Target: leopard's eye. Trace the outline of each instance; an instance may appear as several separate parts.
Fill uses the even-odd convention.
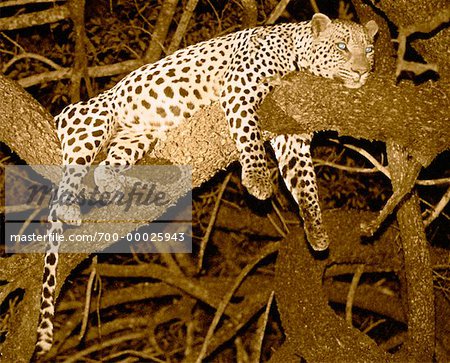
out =
[[[343,50],[347,50],[347,45],[343,42],[338,42],[336,45],[338,49]]]
[[[374,47],[372,46],[368,46],[365,48],[365,52],[368,53],[372,53],[374,51]]]

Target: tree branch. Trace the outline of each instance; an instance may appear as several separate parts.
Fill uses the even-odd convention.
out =
[[[303,237],[303,231],[295,227],[288,236],[280,245],[275,278],[275,291],[277,299],[277,303],[286,336],[286,340],[281,349],[275,352],[270,362],[289,362],[297,360],[302,357],[309,362],[386,362],[390,360],[389,355],[385,353],[367,336],[348,325],[331,310],[321,284],[323,269],[312,256]],[[302,261],[302,267],[298,269],[298,261]]]
[[[403,249],[405,268],[406,286],[408,309],[408,338],[404,348],[404,352],[408,360],[419,362],[432,362],[435,343],[435,312],[432,269],[429,248],[426,238],[418,198],[413,191],[401,205],[397,214]],[[405,188],[405,182],[412,170],[416,169],[417,161],[411,160],[403,148],[388,143],[388,153],[394,193]]]
[[[417,75],[419,75],[424,72],[431,70],[438,72],[438,66],[434,64],[425,64],[414,62],[409,62],[404,59],[406,48],[407,37],[415,33],[430,33],[444,23],[449,22],[450,20],[450,6],[438,12],[429,20],[418,24],[414,24],[407,26],[400,26],[398,30],[399,32],[396,42],[398,43],[396,77],[398,78],[402,71],[410,71]]]
[[[139,58],[135,60],[130,60],[102,66],[93,66],[88,68],[87,70],[89,77],[106,77],[130,72],[145,64],[145,62]],[[61,68],[56,71],[45,72],[20,79],[16,82],[22,87],[27,88],[37,84],[71,78],[72,68]]]
[[[171,54],[176,51],[179,47],[181,43],[182,39],[185,35],[190,21],[198,2],[198,0],[189,0],[185,8],[179,23],[175,32],[172,38],[166,54]]]
[[[14,16],[5,18],[0,18],[0,31],[5,30],[12,30],[24,28],[56,22],[69,18],[70,12],[66,5],[62,5],[46,10],[19,15]]]
[[[56,1],[54,0],[7,0],[0,3],[0,8],[6,7],[25,6],[23,5],[36,4],[49,3],[53,3]],[[63,0],[56,0],[59,1],[65,1]]]
[[[274,24],[282,14],[286,8],[290,1],[291,0],[280,0],[277,5],[272,11],[267,20],[266,23],[268,25]]]
[[[163,45],[165,41],[174,15],[178,4],[178,0],[164,0],[162,5],[160,11],[155,27],[153,30],[151,43],[146,51],[144,59],[147,63],[151,63],[159,60],[163,51]]]
[[[88,77],[87,67],[88,65],[86,43],[86,35],[84,15],[85,9],[85,0],[69,0],[68,6],[71,12],[71,18],[74,25],[75,43],[75,59],[73,69],[71,76],[70,91],[69,91],[71,102],[76,104],[80,99],[81,80],[84,79],[89,97],[92,97],[93,95],[90,79]]]
[[[239,0],[242,5],[244,11],[243,12],[243,20],[242,27],[243,29],[248,28],[255,27],[257,23],[258,9],[257,4],[255,0]]]

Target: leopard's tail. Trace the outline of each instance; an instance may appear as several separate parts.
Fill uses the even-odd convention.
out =
[[[49,221],[50,226],[47,232],[47,244],[44,262],[43,279],[41,295],[39,323],[37,329],[37,338],[35,352],[35,356],[40,358],[47,354],[51,348],[53,343],[53,320],[55,309],[55,299],[56,279],[58,260],[58,256],[60,244],[60,237],[63,231],[63,222],[56,217],[56,203],[52,202],[49,215]]]

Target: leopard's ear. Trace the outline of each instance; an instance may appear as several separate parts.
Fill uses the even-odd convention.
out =
[[[331,22],[330,18],[327,16],[321,13],[318,13],[314,14],[311,20],[311,22],[312,32],[314,37],[318,37],[328,26]]]
[[[374,39],[374,37],[377,33],[379,29],[379,28],[377,24],[374,20],[371,20],[365,24],[365,27],[368,32],[369,37],[372,39]]]

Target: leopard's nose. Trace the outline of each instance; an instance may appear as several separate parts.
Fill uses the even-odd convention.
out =
[[[363,68],[355,68],[357,69],[352,68],[352,71],[360,76],[360,77],[367,73],[367,69]]]

